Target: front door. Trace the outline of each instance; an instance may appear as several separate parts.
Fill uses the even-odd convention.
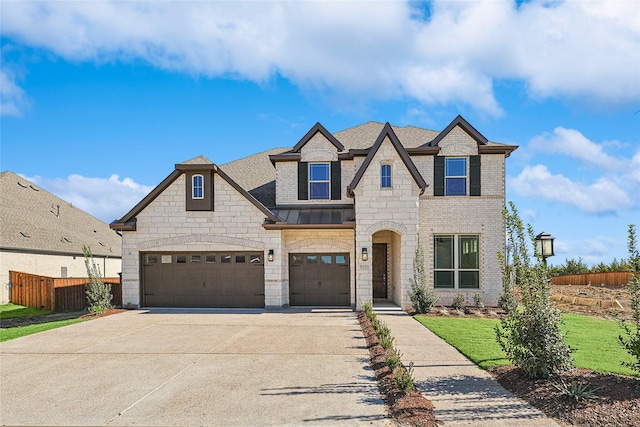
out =
[[[387,292],[387,244],[379,244],[373,243],[373,258],[372,262],[373,266],[373,299],[385,299],[388,297]]]

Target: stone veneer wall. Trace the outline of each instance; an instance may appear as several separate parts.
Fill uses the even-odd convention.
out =
[[[281,232],[277,230],[266,230],[261,226],[266,216],[218,175],[214,175],[214,197],[215,211],[211,212],[185,211],[185,179],[183,174],[141,212],[137,217],[137,232],[123,232],[123,305],[140,306],[141,275],[140,270],[140,252],[165,251],[169,252],[186,251],[219,251],[230,250],[263,251],[265,255],[265,307],[281,307],[287,303],[288,298],[284,286],[286,260],[283,256]],[[266,261],[266,256],[269,249],[274,249],[275,256],[273,262]]]
[[[356,251],[359,252],[365,246],[372,255],[373,234],[384,230],[396,232],[400,240],[398,245],[399,253],[398,261],[393,263],[394,272],[390,272],[394,278],[394,286],[399,287],[399,299],[393,301],[405,309],[409,308],[411,304],[408,297],[410,288],[409,279],[412,275],[413,259],[418,237],[418,202],[419,188],[388,138],[381,145],[355,190],[355,208],[357,221],[356,232]],[[371,255],[367,261],[363,261],[359,255],[356,259],[356,281],[357,295],[356,308],[361,310],[363,304],[373,298],[372,289],[372,276]],[[384,163],[392,163],[392,188],[384,189],[380,187],[380,166]]]

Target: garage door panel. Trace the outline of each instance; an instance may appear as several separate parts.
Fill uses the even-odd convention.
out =
[[[214,253],[143,254],[143,305],[149,307],[225,307],[254,308],[264,307],[264,257],[262,253],[221,252]]]

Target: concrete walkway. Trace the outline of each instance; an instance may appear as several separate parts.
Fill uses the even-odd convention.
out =
[[[377,311],[378,318],[386,323],[390,329],[404,363],[414,362],[414,375],[419,389],[434,405],[436,418],[446,426],[501,426],[536,427],[558,426],[558,424],[538,410],[505,389],[488,373],[480,369],[451,346],[404,312]]]

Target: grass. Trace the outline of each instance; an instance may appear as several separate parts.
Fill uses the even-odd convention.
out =
[[[86,320],[77,318],[73,319],[61,320],[37,324],[21,326],[9,328],[0,328],[0,342],[2,342],[29,335],[61,327]],[[43,310],[9,303],[0,305],[0,319],[8,319],[20,317],[44,315],[52,313],[51,311]]]
[[[12,328],[4,328],[0,329],[0,342],[2,342],[45,331],[88,320],[84,318],[74,318],[76,319],[71,319],[55,321],[45,323],[14,327]]]
[[[19,317],[33,316],[49,314],[52,312],[35,308],[17,305],[10,303],[0,305],[0,319],[7,319]]]
[[[573,356],[576,367],[594,370],[600,372],[627,375],[634,375],[633,371],[621,365],[621,361],[631,361],[629,354],[619,345],[618,340],[621,330],[617,322],[613,321],[572,314],[563,314],[563,328],[567,333],[567,342],[573,350]],[[494,326],[500,322],[495,319],[471,318],[458,318],[415,316],[418,321],[457,349],[470,360],[483,369],[488,369],[498,366],[510,364],[496,340]]]

